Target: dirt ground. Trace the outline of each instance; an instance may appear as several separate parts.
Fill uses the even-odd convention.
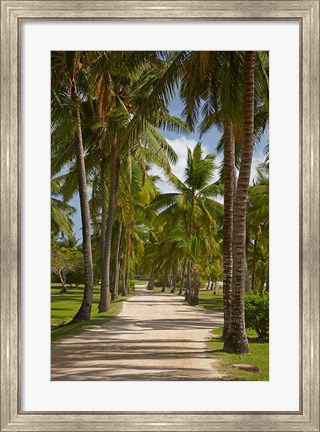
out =
[[[103,326],[88,330],[75,337],[68,338],[52,346],[51,359],[51,379],[57,381],[102,381],[106,380],[137,381],[151,380],[155,381],[174,380],[218,380],[222,378],[215,368],[215,360],[208,355],[205,341],[210,338],[212,329],[223,325],[223,314],[219,312],[213,312],[184,305],[182,297],[146,291],[145,287],[138,286],[133,297],[124,302],[122,312]]]

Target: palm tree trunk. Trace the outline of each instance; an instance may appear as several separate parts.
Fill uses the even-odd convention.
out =
[[[190,260],[187,260],[187,286],[185,296],[185,302],[186,300],[189,304],[190,303],[191,293],[191,264]]]
[[[186,263],[186,257],[183,262],[183,264],[181,276],[181,282],[180,289],[178,295],[182,295],[183,294],[184,284],[185,277]]]
[[[213,294],[216,295],[218,284],[216,280],[213,287],[212,285]],[[213,282],[212,283],[213,285]]]
[[[225,338],[224,346],[223,350],[230,353],[245,354],[249,352],[249,346],[245,328],[244,302],[245,274],[244,260],[245,256],[246,228],[246,217],[248,193],[252,161],[253,147],[254,117],[254,82],[255,52],[250,51],[245,53],[244,105],[244,127],[241,160],[234,210],[233,233],[233,266],[232,297],[231,302],[232,306],[230,315],[228,332]]]
[[[233,128],[232,123],[231,122],[224,124],[224,206],[223,229],[223,292],[224,314],[224,325],[222,338],[225,339],[229,327],[231,306],[232,278],[232,247],[233,225],[233,213],[235,190],[235,148]]]
[[[90,213],[87,186],[85,162],[84,161],[84,156],[81,119],[80,111],[78,108],[76,111],[77,134],[76,145],[76,159],[78,178],[79,193],[82,225],[83,247],[85,285],[82,303],[78,311],[71,321],[74,322],[86,321],[90,320],[91,314],[93,291],[94,276],[93,275],[93,266],[91,242]],[[73,80],[71,92],[73,98],[76,102],[78,99],[77,90],[75,81]]]
[[[119,258],[120,252],[121,239],[122,231],[122,220],[120,220],[118,225],[117,242],[115,259],[114,274],[114,286],[112,292],[112,298],[114,299],[118,297],[119,285],[119,272],[120,262]]]
[[[167,283],[167,276],[164,276],[163,283],[163,288],[162,286],[161,292],[165,292],[165,290]]]
[[[125,285],[126,294],[127,296],[130,291],[130,289],[128,289],[129,285],[130,271],[130,258],[131,244],[130,227],[128,227],[127,230],[127,236],[126,255],[126,266],[125,281]]]
[[[122,295],[127,297],[128,293],[126,285],[125,268],[123,267],[121,274],[122,272]]]
[[[172,283],[172,287],[170,292],[173,293],[175,293],[177,280],[177,273],[178,267],[178,263],[177,261],[173,269],[173,276]]]
[[[200,286],[199,276],[193,265],[193,267],[191,269],[193,280],[192,292],[190,294],[189,304],[192,306],[195,306],[199,304],[199,296],[198,298]]]
[[[108,214],[107,224],[105,236],[104,262],[103,264],[102,273],[101,292],[99,306],[99,313],[109,311],[111,307],[110,302],[110,263],[111,253],[112,235],[115,211],[115,202],[118,185],[120,165],[119,150],[116,139],[112,144],[111,149],[111,161],[110,180]]]
[[[154,268],[152,268],[149,280],[147,287],[147,290],[153,290],[154,286],[155,274]]]
[[[100,242],[101,252],[101,276],[104,267],[105,237],[106,228],[107,214],[106,208],[107,194],[105,181],[106,173],[106,162],[105,157],[102,157],[100,168],[101,190],[101,238]],[[100,295],[101,297],[101,292]]]

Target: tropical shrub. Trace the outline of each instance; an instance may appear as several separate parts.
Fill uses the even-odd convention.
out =
[[[76,270],[71,272],[70,273],[68,277],[68,283],[70,284],[74,284],[77,286],[81,284],[84,284],[84,272],[83,268],[80,268]]]
[[[250,291],[245,294],[245,319],[246,327],[254,329],[257,333],[259,341],[269,341],[269,295],[267,292],[257,293]]]
[[[133,293],[134,293],[135,289],[135,284],[134,280],[129,280],[128,283],[128,290],[130,294]]]

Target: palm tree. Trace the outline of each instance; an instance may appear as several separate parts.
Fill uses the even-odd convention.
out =
[[[234,224],[233,220],[236,191],[236,173],[235,168],[241,157],[240,144],[244,138],[243,122],[245,110],[243,77],[244,63],[244,55],[240,52],[197,52],[190,55],[184,67],[181,90],[181,95],[186,104],[184,112],[188,124],[194,126],[198,120],[200,109],[203,119],[200,126],[201,133],[206,132],[211,126],[215,125],[223,132],[221,143],[224,154],[222,177],[224,184],[224,222],[223,226],[224,248],[224,258],[223,262],[224,274],[224,315],[225,319],[223,339],[228,331],[232,305],[233,273],[233,230]],[[269,86],[266,70],[268,66],[268,57],[266,53],[259,52],[257,56],[256,69],[256,104],[254,124],[255,138],[259,138],[265,129],[268,117],[268,101],[266,95]],[[245,255],[243,253],[243,266],[246,270]]]
[[[245,259],[245,245],[246,219],[247,203],[253,151],[254,131],[254,119],[255,83],[254,79],[255,59],[255,52],[246,52],[245,57],[244,98],[244,114],[243,143],[241,155],[241,162],[237,186],[237,190],[234,207],[233,230],[233,277],[232,296],[231,300],[232,304],[229,327],[224,340],[224,351],[232,353],[236,353],[245,354],[249,352],[248,340],[246,335],[244,313],[244,303],[245,269],[243,264]]]
[[[81,80],[81,70],[83,67],[83,61],[84,55],[78,52],[55,52],[52,57],[53,95],[53,105],[52,115],[53,123],[52,127],[53,131],[53,137],[56,133],[60,139],[63,134],[63,128],[65,120],[73,129],[66,136],[64,144],[67,146],[71,144],[75,145],[75,152],[77,168],[79,193],[80,201],[82,226],[85,285],[83,299],[80,308],[72,320],[75,322],[82,321],[86,321],[90,319],[91,313],[93,290],[93,266],[91,244],[90,213],[88,197],[86,170],[84,160],[84,149],[82,129],[81,108],[81,98],[79,95],[78,85],[79,77]],[[64,110],[65,118],[56,120],[57,107],[66,109]],[[59,93],[69,102],[66,107],[63,107],[62,98],[59,98]],[[70,99],[68,101],[68,95],[70,95]],[[61,130],[59,135],[59,127]]]
[[[176,156],[169,144],[159,135],[151,125],[147,124],[147,128],[139,141],[139,144],[132,146],[130,155],[123,154],[120,158],[119,147],[113,145],[111,151],[112,152],[111,161],[109,193],[108,212],[108,217],[106,225],[104,258],[104,264],[102,276],[101,293],[101,299],[99,305],[99,312],[107,310],[109,306],[108,295],[110,284],[110,262],[111,250],[112,230],[116,206],[116,200],[119,182],[119,176],[121,172],[121,167],[129,176],[125,179],[128,185],[128,180],[133,174],[128,172],[126,165],[129,157],[131,160],[129,164],[129,171],[132,167],[135,159],[142,170],[146,170],[145,161],[150,161],[168,170],[170,167],[168,163],[167,154],[175,162]],[[125,268],[129,269],[128,264]],[[128,257],[129,251],[126,252]]]
[[[119,178],[119,187],[117,192],[115,205],[116,209],[115,214],[115,220],[111,255],[113,263],[112,279],[110,276],[110,282],[111,294],[113,298],[117,296],[120,273],[120,264],[121,262],[122,284],[122,291],[126,294],[129,278],[130,270],[137,255],[143,253],[143,249],[141,236],[144,236],[145,227],[148,222],[148,213],[147,208],[156,193],[156,188],[154,184],[155,177],[149,175],[141,166],[139,160],[137,161],[133,155],[127,155],[126,159],[123,158]]]
[[[63,199],[60,198],[61,194],[61,183],[63,182],[64,176],[60,176],[51,179],[51,234],[52,238],[55,238],[61,234],[63,237],[72,238],[73,236],[73,230],[72,232],[73,224],[72,216],[77,210],[69,204]]]
[[[160,194],[157,196],[151,205],[152,208],[162,210],[159,215],[159,220],[165,222],[168,229],[174,229],[180,221],[184,231],[189,239],[194,235],[200,235],[200,231],[207,231],[207,239],[214,239],[214,235],[216,230],[216,219],[222,211],[222,205],[212,198],[221,193],[221,187],[213,182],[213,177],[215,168],[214,159],[214,155],[208,155],[203,158],[201,143],[198,143],[192,151],[188,149],[187,165],[185,169],[185,178],[184,183],[172,173],[167,174],[168,180],[177,191],[172,193]],[[190,282],[191,262],[187,259],[187,279],[188,287],[190,290]],[[194,302],[198,301],[195,297]]]
[[[102,223],[102,237],[105,229],[105,236],[102,242],[103,254],[101,293],[99,305],[99,312],[110,310],[110,264],[112,237],[115,209],[115,204],[118,187],[121,165],[126,158],[128,154],[134,154],[139,159],[142,145],[144,157],[149,150],[149,158],[157,154],[156,159],[163,158],[165,152],[173,161],[176,156],[170,147],[155,128],[168,126],[180,129],[183,125],[182,122],[169,116],[161,100],[161,112],[154,110],[151,116],[143,120],[143,127],[139,129],[139,133],[135,135],[135,139],[129,138],[127,131],[135,122],[132,117],[146,103],[141,94],[140,82],[142,73],[146,74],[148,70],[153,71],[160,61],[152,52],[139,52],[135,54],[128,52],[109,52],[103,55],[99,66],[102,70],[93,69],[97,75],[97,104],[99,109],[100,127],[109,143],[110,175],[108,194],[108,212],[107,221]],[[168,161],[162,162],[168,165]],[[144,165],[145,161],[141,160]]]

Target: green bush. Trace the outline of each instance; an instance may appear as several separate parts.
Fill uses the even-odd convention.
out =
[[[129,280],[128,283],[128,292],[130,293],[134,293],[135,289],[135,284],[134,280]]]
[[[69,286],[73,284],[76,285],[84,284],[84,274],[83,269],[78,269],[68,273],[66,277],[66,282]],[[51,273],[51,283],[61,283],[61,281],[57,275],[53,273]]]
[[[245,319],[246,327],[254,329],[257,332],[259,341],[269,341],[269,294],[266,292],[256,294],[250,291],[245,294]]]
[[[85,282],[85,280],[83,268],[70,272],[69,275],[67,277],[67,283],[70,284],[74,284],[78,285],[86,283]]]

